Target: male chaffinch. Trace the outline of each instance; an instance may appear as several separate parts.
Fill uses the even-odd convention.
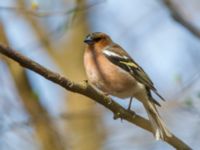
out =
[[[153,129],[156,140],[162,139],[166,136],[171,136],[171,134],[165,126],[156,108],[156,105],[160,106],[160,104],[152,97],[151,92],[152,90],[159,97],[163,100],[165,99],[161,96],[160,96],[155,87],[153,83],[148,76],[144,71],[128,54],[124,49],[117,44],[113,42],[111,38],[107,34],[99,32],[95,32],[86,36],[84,42],[87,43],[84,55],[84,64],[87,76],[90,83],[103,92],[120,98],[124,98],[131,97],[128,109],[130,110],[132,100],[132,96],[141,101],[147,113]]]

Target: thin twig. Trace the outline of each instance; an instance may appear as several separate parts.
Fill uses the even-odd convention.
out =
[[[42,17],[57,16],[64,16],[69,15],[75,12],[80,11],[86,11],[91,8],[96,6],[104,2],[106,0],[101,0],[103,1],[99,1],[91,4],[87,6],[81,7],[79,7],[75,6],[75,7],[70,9],[66,11],[67,10],[48,11],[41,10],[43,11],[41,11],[29,9],[25,9],[20,7],[6,7],[0,6],[0,11],[4,10],[5,11],[20,11],[24,13],[38,17]]]
[[[22,66],[29,69],[38,74],[39,74],[45,78],[61,86],[67,90],[73,92],[81,94],[86,96],[90,98],[100,104],[101,104],[108,109],[114,113],[115,118],[121,118],[144,129],[148,131],[153,132],[150,122],[146,119],[138,115],[133,111],[129,111],[125,109],[120,105],[114,101],[109,97],[104,95],[96,90],[89,84],[87,82],[81,83],[76,83],[71,81],[57,73],[54,72],[46,68],[32,60],[23,55],[16,51],[8,47],[6,47],[0,44],[0,53],[12,59],[17,62]],[[181,140],[174,135],[170,136],[172,137],[165,137],[165,142],[166,142],[172,146],[177,149],[184,150],[191,150],[191,148]]]

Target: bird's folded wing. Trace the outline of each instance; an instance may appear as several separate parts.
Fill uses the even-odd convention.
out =
[[[144,85],[145,85],[145,87],[151,90],[163,100],[165,99],[159,94],[154,86],[153,82],[151,80],[142,68],[130,57],[126,51],[122,49],[119,45],[115,44],[114,45],[106,47],[103,51],[103,53],[106,57],[108,59],[114,64],[120,67],[132,75],[136,80]]]

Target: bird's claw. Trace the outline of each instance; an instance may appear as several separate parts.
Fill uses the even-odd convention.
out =
[[[127,111],[131,113],[133,116],[134,119],[136,117],[136,113],[132,110],[131,109],[127,109]]]

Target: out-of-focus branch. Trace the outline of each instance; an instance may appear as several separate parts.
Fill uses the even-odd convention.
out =
[[[21,9],[19,9],[20,15],[21,13],[24,19],[25,17],[25,20],[29,22],[34,32],[37,36],[38,42],[33,42],[33,44],[28,43],[28,45],[32,46],[34,45],[38,45],[42,44],[42,45],[45,49],[46,51],[47,49],[50,54],[52,51],[52,47],[51,42],[52,44],[50,37],[47,32],[45,28],[40,24],[38,19],[32,15],[28,14],[30,13],[25,13],[24,10],[26,10],[26,7],[25,0],[18,0],[18,4]],[[28,12],[29,12],[29,10],[27,10]],[[32,11],[30,11],[30,12],[34,12]]]
[[[171,14],[171,15],[173,18],[187,29],[195,36],[199,38],[200,38],[200,29],[199,29],[193,24],[185,17],[184,17],[179,8],[172,0],[163,0],[164,3],[166,7],[170,10]]]
[[[86,82],[82,83],[75,83],[62,76],[61,75],[50,70],[44,67],[32,60],[14,50],[10,49],[12,48],[5,47],[2,45],[0,45],[0,53],[16,61],[17,62],[22,66],[31,70],[49,80],[61,86],[67,90],[84,95],[101,104],[115,114],[115,118],[121,118],[142,128],[148,131],[153,132],[149,121],[146,119],[138,115],[134,112],[133,111],[131,112],[125,109],[120,105],[114,101],[110,98],[106,96],[94,89],[91,85]],[[191,148],[186,144],[174,135],[170,136],[172,137],[165,137],[165,141],[177,149],[186,150],[190,150]]]
[[[43,107],[38,99],[36,101],[36,96],[34,96],[33,92],[28,82],[26,75],[24,71],[24,68],[22,68],[18,65],[13,63],[7,59],[2,59],[8,67],[16,84],[20,98],[21,101],[24,108],[27,112],[30,118],[31,122],[23,123],[22,124],[22,125],[29,124],[33,127],[37,137],[41,143],[41,145],[42,149],[47,150],[56,150],[54,149],[64,150],[65,148],[66,143],[65,143],[61,140],[61,136],[57,131],[55,127],[51,118],[47,112]],[[1,41],[7,45],[8,45],[8,41],[6,35],[4,31],[4,27],[1,23],[1,20],[0,23],[0,41]],[[10,128],[15,127],[19,127],[19,124],[14,123],[11,127],[7,126],[6,129],[8,132]],[[0,134],[4,132],[4,129],[0,129]],[[2,57],[5,58],[7,57]]]
[[[56,16],[62,16],[69,15],[77,11],[85,11],[99,4],[104,2],[106,0],[100,0],[102,1],[98,1],[93,3],[88,6],[82,7],[75,7],[71,9],[66,11],[67,10],[51,11],[37,11],[29,9],[25,9],[22,7],[4,7],[0,6],[0,11],[4,10],[7,11],[20,11],[29,15],[32,15],[37,17],[41,17]]]
[[[82,118],[86,119],[90,117],[100,118],[101,116],[100,114],[92,113],[91,112],[91,111],[82,111],[78,113],[62,113],[56,116],[51,116],[51,120],[55,122],[56,121],[62,120],[66,121],[75,120],[84,119]],[[19,128],[25,128],[29,126],[33,126],[33,125],[35,121],[39,122],[41,121],[45,121],[46,125],[47,124],[50,122],[46,122],[46,120],[44,120],[44,116],[38,115],[34,118],[35,119],[29,118],[25,121],[17,122],[12,122],[9,124],[5,126],[7,127],[3,128],[0,128],[0,135],[5,134],[7,132],[11,132],[9,131],[15,130]],[[49,131],[51,133],[52,133],[50,129]],[[61,137],[58,138],[61,139]],[[33,100],[32,98],[31,100]],[[47,129],[48,131],[48,128]]]

